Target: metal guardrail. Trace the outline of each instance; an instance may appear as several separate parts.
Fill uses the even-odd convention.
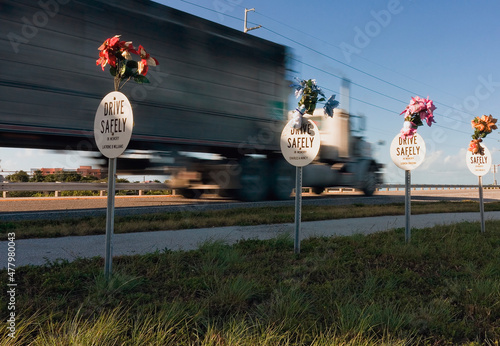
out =
[[[100,191],[100,195],[103,196],[108,187],[107,183],[101,183],[61,182],[49,183],[45,182],[41,183],[21,183],[1,182],[0,187],[4,198],[8,197],[8,192],[21,191],[31,191],[54,192],[57,198],[61,191]],[[116,190],[128,190],[139,191],[139,195],[142,195],[144,191],[159,190],[172,190],[173,195],[176,192],[164,183],[116,183]],[[478,189],[478,185],[427,184],[412,184],[412,190],[445,190],[468,189]],[[404,184],[380,184],[377,189],[379,191],[397,191],[406,189]],[[343,187],[337,188],[329,188],[325,189],[327,193],[338,193],[355,191],[355,188]],[[483,185],[483,189],[499,189],[500,185]]]
[[[412,190],[454,190],[473,189],[477,189],[480,187],[477,185],[471,185],[449,184],[412,184],[411,187]],[[404,190],[406,188],[405,184],[379,184],[376,190],[379,191],[397,191]],[[331,188],[325,188],[326,193],[335,193],[352,192],[358,189],[347,187],[333,187]],[[483,189],[500,189],[500,185],[483,185]],[[308,188],[304,188],[304,190],[311,190]]]
[[[479,184],[472,185],[450,184],[412,184],[411,187],[412,190],[440,190],[473,189],[479,189]],[[405,189],[405,184],[382,184],[378,186],[377,190],[384,190],[388,191],[393,190],[397,191],[400,190]],[[483,189],[499,189],[500,185],[483,185]]]
[[[21,191],[32,191],[55,192],[55,196],[58,197],[61,191],[100,191],[100,195],[103,196],[105,191],[109,188],[107,183],[85,183],[61,182],[49,183],[45,182],[41,183],[16,183],[4,182],[0,184],[0,191],[2,191],[4,198],[8,196],[8,192]],[[143,191],[160,190],[170,190],[171,188],[166,183],[116,183],[115,189],[118,191],[121,190],[132,190],[139,191],[139,195],[142,195]]]

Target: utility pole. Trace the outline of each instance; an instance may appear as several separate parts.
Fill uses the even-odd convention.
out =
[[[250,28],[247,27],[247,13],[250,11],[254,11],[255,13],[255,8],[253,8],[249,9],[245,8],[244,26],[244,33],[246,33],[251,30],[257,29],[262,27],[262,25],[260,25]]]

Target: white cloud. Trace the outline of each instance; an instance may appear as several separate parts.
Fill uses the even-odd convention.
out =
[[[18,158],[23,159],[37,156],[43,155],[43,153],[37,153],[41,150],[31,149],[19,149],[18,153],[17,154]]]
[[[427,156],[421,166],[416,169],[412,181],[419,184],[478,184],[478,178],[467,168],[466,159],[467,148],[459,148],[454,154],[446,155],[443,151],[439,150],[431,153]],[[489,173],[483,177],[483,184],[489,184],[493,183],[493,175]]]
[[[430,153],[428,152],[422,164],[418,167],[411,171],[411,184],[477,184],[478,180],[477,176],[470,172],[466,164],[466,159],[467,148],[460,148],[454,153],[447,155],[442,150],[434,151]],[[391,162],[386,164],[384,175],[384,182],[388,183],[405,184],[405,172],[396,166]],[[495,178],[491,172],[483,177],[483,184],[492,184]]]

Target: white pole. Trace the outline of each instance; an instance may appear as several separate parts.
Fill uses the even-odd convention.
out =
[[[483,192],[482,179],[482,175],[478,177],[479,185],[479,198],[480,208],[481,228],[481,232],[484,233],[485,231],[484,209]]]
[[[295,198],[295,233],[294,250],[295,254],[300,254],[300,239],[301,217],[302,191],[302,167],[296,166],[296,175]]]
[[[115,207],[114,204],[115,200],[116,164],[116,158],[109,158],[108,179],[108,189],[107,204],[106,227],[105,256],[105,277],[107,282],[112,274],[112,254],[113,250],[112,239],[114,228],[114,211]]]
[[[409,170],[405,170],[405,215],[406,219],[405,230],[405,243],[409,243],[411,239],[411,224],[410,220],[411,216],[411,171]]]
[[[247,25],[247,13],[250,11],[255,11],[255,9],[254,8],[248,9],[245,8],[244,26],[244,33],[248,33],[246,32],[257,29],[262,27],[262,25],[259,25],[254,27],[248,28]]]

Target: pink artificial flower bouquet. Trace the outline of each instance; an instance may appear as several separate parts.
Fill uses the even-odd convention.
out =
[[[405,114],[404,123],[402,130],[401,131],[401,139],[412,138],[416,132],[418,127],[423,125],[424,120],[429,127],[435,122],[433,112],[436,108],[432,100],[419,97],[419,96],[412,97],[410,104],[400,114]]]

